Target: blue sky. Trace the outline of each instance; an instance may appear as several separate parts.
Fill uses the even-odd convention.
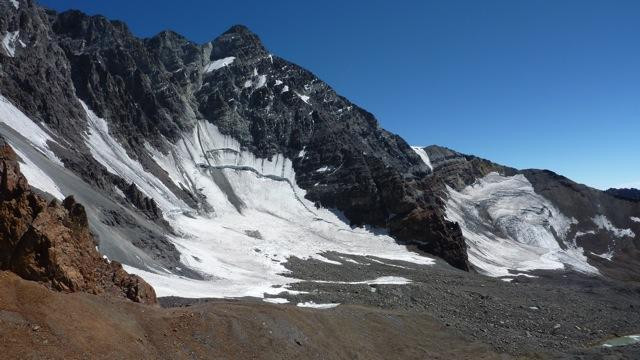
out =
[[[519,168],[547,168],[594,187],[640,186],[640,1],[536,0],[358,1],[247,1],[134,1],[40,0],[42,4],[57,10],[73,8],[125,21],[137,36],[149,37],[164,29],[171,29],[200,44],[211,40],[234,24],[245,24],[258,34],[272,52],[311,70],[340,93],[376,115],[382,126],[402,136],[412,145],[439,144]]]

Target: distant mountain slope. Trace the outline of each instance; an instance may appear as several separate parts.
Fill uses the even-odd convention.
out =
[[[610,188],[606,190],[607,193],[612,195],[618,198],[627,200],[636,201],[640,201],[640,189],[630,188]]]
[[[589,274],[604,274],[626,280],[640,280],[640,204],[618,199],[605,192],[582,185],[549,171],[532,169],[518,170],[496,164],[474,156],[461,154],[449,149],[437,146],[429,146],[424,149],[434,169],[433,176],[441,178],[447,186],[447,218],[460,224],[469,248],[470,262],[482,272],[499,276],[507,276],[511,273],[530,270],[568,268]]]

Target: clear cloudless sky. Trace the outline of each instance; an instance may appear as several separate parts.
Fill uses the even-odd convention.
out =
[[[41,4],[60,11],[72,8],[125,21],[136,36],[149,37],[165,29],[171,29],[198,43],[210,41],[234,24],[243,24],[259,35],[270,51],[310,70],[352,101],[375,114],[383,127],[402,136],[412,145],[438,144],[518,168],[547,168],[596,188],[640,186],[640,0],[530,0],[526,1],[498,0],[385,1],[379,0],[270,1],[256,0],[228,1],[40,0]]]

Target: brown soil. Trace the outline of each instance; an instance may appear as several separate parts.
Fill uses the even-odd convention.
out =
[[[269,359],[508,359],[508,355],[498,355],[486,346],[457,336],[429,316],[357,306],[341,306],[328,310],[306,309],[288,305],[276,305],[245,301],[223,301],[198,305],[186,308],[164,308],[139,304],[105,295],[55,292],[38,283],[24,280],[9,272],[1,272],[0,280],[0,358],[17,359]]]

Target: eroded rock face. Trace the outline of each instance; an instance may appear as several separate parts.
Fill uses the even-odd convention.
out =
[[[156,304],[156,297],[153,288],[138,276],[128,274],[118,262],[110,262],[100,257],[90,231],[84,207],[76,202],[72,196],[68,197],[61,203],[54,199],[50,202],[31,191],[25,177],[21,174],[16,155],[8,144],[0,138],[0,164],[2,169],[0,185],[0,269],[9,270],[26,279],[40,282],[56,290],[68,292],[80,291],[95,294],[108,294],[126,298],[139,303]]]

